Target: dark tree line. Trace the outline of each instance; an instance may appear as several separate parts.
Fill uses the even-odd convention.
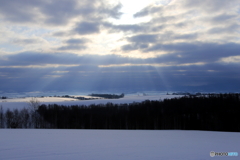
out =
[[[82,129],[172,129],[195,130],[226,131],[231,131],[240,132],[240,94],[220,94],[218,95],[190,96],[181,97],[181,98],[166,99],[162,101],[151,101],[147,100],[141,103],[119,104],[111,104],[113,103],[84,106],[65,106],[53,104],[54,105],[42,105],[38,108],[38,112],[42,117],[50,126],[51,128]]]
[[[88,96],[99,97],[110,99],[116,99],[123,98],[124,97],[124,93],[120,94],[121,95],[111,94],[93,94],[95,93],[91,94]]]
[[[108,103],[106,104],[95,104],[88,106],[80,105],[66,106],[54,104],[48,105],[41,105],[31,111],[23,109],[19,111],[15,110],[6,112],[3,116],[5,119],[5,127],[12,126],[9,128],[26,128],[30,127],[37,128],[48,128],[71,129],[159,129],[157,130],[166,129],[197,130],[222,131],[229,131],[240,132],[240,94],[218,94],[208,95],[194,96],[187,96],[179,98],[167,99],[160,101],[151,101],[147,100],[141,103],[119,104]],[[11,117],[19,117],[16,115],[20,115],[21,119],[8,118]],[[0,109],[0,115],[2,113]]]

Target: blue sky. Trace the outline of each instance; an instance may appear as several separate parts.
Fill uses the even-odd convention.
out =
[[[163,91],[211,91],[234,92],[240,90],[240,0],[163,0],[137,1],[122,0],[118,1],[110,0],[97,1],[93,0],[37,0],[33,1],[27,0],[0,0],[0,92],[62,91],[92,91],[125,92],[150,90]]]

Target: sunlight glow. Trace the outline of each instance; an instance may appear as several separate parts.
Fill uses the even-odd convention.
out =
[[[99,68],[103,68],[114,67],[121,67],[136,66],[150,66],[159,67],[163,67],[178,66],[184,66],[199,65],[203,65],[207,64],[203,62],[198,62],[196,63],[190,63],[178,64],[174,64],[168,63],[170,64],[162,63],[156,63],[148,64],[150,63],[140,64],[136,64],[128,63],[122,64],[118,64],[102,65],[98,65]]]

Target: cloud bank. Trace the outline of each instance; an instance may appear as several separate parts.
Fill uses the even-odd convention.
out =
[[[20,91],[80,91],[85,90],[132,91],[154,90],[163,91],[221,91],[226,92],[239,91],[240,87],[240,57],[240,4],[238,0],[222,0],[220,4],[218,0],[204,1],[186,0],[180,0],[154,1],[131,15],[132,21],[123,21],[122,17],[129,14],[126,8],[134,8],[135,6],[126,6],[128,3],[109,1],[81,1],[73,0],[47,1],[43,0],[39,1],[16,0],[8,1],[0,0],[0,19],[1,23],[0,30],[0,36],[5,37],[0,40],[0,92]]]

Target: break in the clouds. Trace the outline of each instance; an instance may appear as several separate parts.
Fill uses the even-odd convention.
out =
[[[240,87],[240,2],[236,0],[201,0],[158,0],[129,2],[125,0],[117,2],[112,0],[94,1],[60,0],[56,1],[38,0],[34,1],[22,0],[14,0],[8,1],[0,0],[0,37],[0,91],[4,92],[15,91],[81,91],[95,90],[120,91],[137,91],[148,90],[171,91],[181,90],[190,91],[239,91]]]

